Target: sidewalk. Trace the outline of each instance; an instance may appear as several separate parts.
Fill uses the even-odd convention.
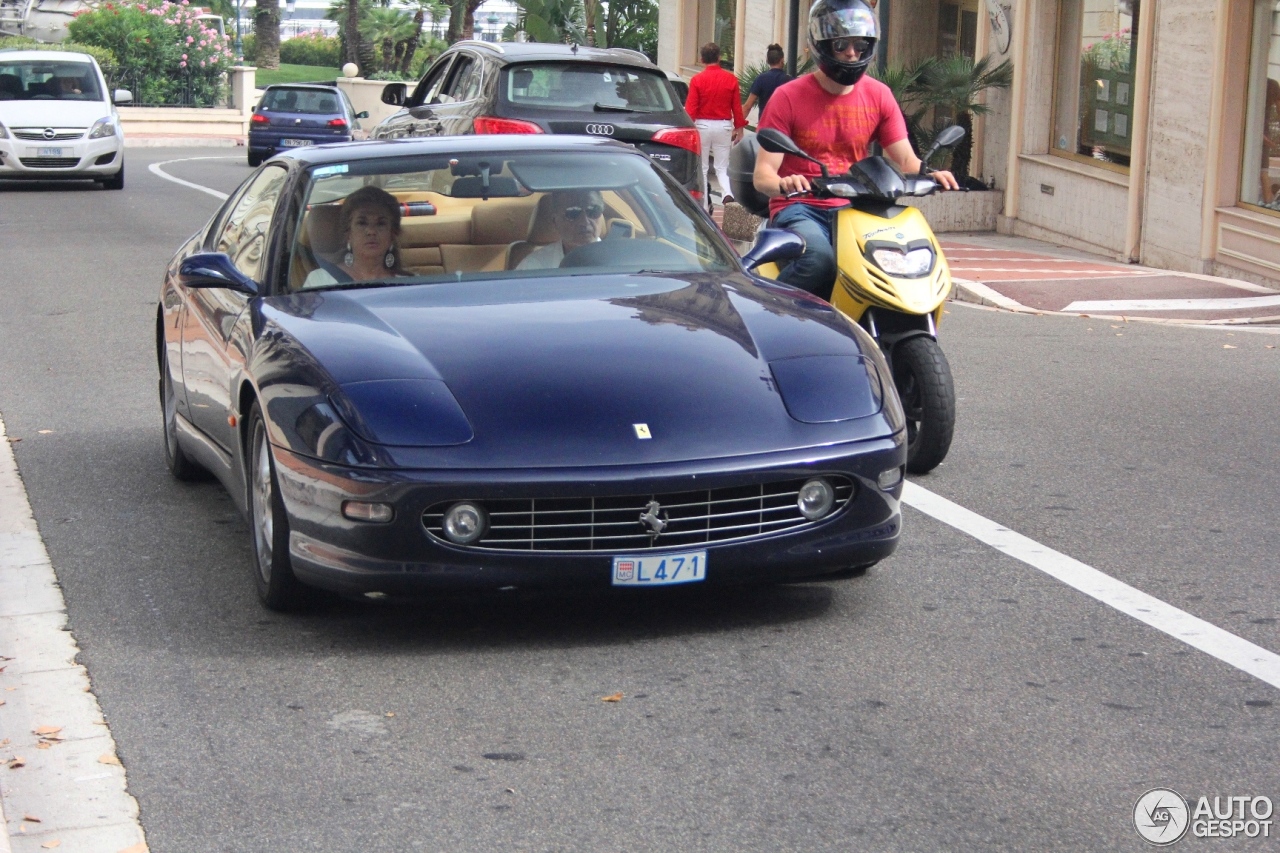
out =
[[[1016,311],[1076,314],[1199,324],[1249,324],[1280,323],[1280,291],[1240,280],[1179,272],[1127,264],[1033,240],[990,233],[940,235],[956,287],[955,299]]]

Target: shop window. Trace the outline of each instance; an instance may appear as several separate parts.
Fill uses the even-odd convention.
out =
[[[1247,97],[1241,194],[1241,202],[1280,213],[1280,0],[1254,0],[1253,33]]]
[[[1062,0],[1058,36],[1052,148],[1055,153],[1077,158],[1085,158],[1126,172],[1130,162],[1136,50],[1139,21],[1139,0]]]
[[[977,0],[958,3],[943,2],[939,4],[938,47],[938,56],[951,56],[959,53],[973,60],[975,56],[978,15]]]

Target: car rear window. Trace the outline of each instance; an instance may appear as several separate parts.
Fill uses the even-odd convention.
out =
[[[337,93],[333,92],[290,88],[272,88],[264,94],[260,107],[264,111],[270,111],[309,114],[331,114],[341,112]]]
[[[580,63],[539,63],[507,67],[505,74],[504,95],[508,102],[523,108],[540,108],[589,112],[613,111],[628,112],[667,112],[675,109],[669,85],[660,72],[615,65]]]
[[[0,61],[0,100],[83,100],[99,101],[103,99],[95,69],[89,63],[69,61],[28,60]]]

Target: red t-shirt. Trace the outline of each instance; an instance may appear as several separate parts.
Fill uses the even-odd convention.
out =
[[[832,95],[822,88],[813,74],[807,74],[778,88],[770,99],[758,127],[776,129],[788,135],[807,153],[826,164],[831,175],[845,173],[853,163],[867,156],[869,144],[873,139],[885,148],[907,137],[906,123],[890,89],[883,83],[867,75],[863,76],[847,95]],[[805,197],[790,199],[779,196],[770,200],[770,215],[775,215],[786,206],[797,202],[822,207],[837,207],[847,204],[846,200]],[[820,167],[808,161],[786,154],[779,169],[779,177],[797,174],[813,177],[821,175]]]
[[[747,123],[742,111],[739,83],[735,75],[719,66],[708,66],[691,79],[685,106],[688,113],[692,119],[732,120],[735,128],[745,127]]]

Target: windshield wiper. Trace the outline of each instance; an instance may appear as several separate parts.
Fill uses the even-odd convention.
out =
[[[656,112],[656,110],[641,109],[618,105],[611,105],[598,102],[594,104],[594,110],[598,112],[615,112],[638,113],[645,113]]]

